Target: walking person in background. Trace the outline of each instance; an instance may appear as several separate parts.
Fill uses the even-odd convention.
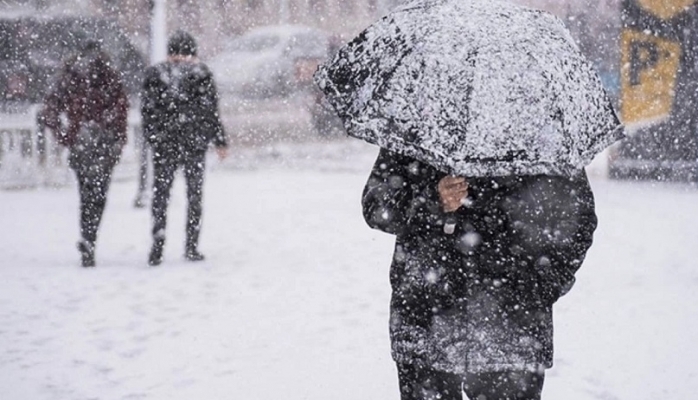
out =
[[[194,38],[186,32],[178,31],[168,41],[168,57],[166,61],[150,67],[146,70],[142,96],[141,108],[144,134],[152,150],[154,173],[152,208],[152,228],[153,242],[148,261],[151,267],[162,263],[165,240],[167,209],[175,173],[179,166],[183,168],[187,186],[188,205],[186,231],[185,258],[190,261],[199,261],[205,259],[198,249],[202,215],[202,193],[205,169],[205,159],[208,146],[213,142],[221,159],[227,155],[227,142],[218,111],[218,95],[212,74],[206,65],[197,59],[197,46]]]
[[[69,148],[69,165],[76,173],[80,196],[80,223],[81,239],[78,243],[78,248],[81,254],[83,267],[95,267],[95,244],[100,223],[106,204],[108,190],[113,170],[119,159],[127,138],[126,132],[127,128],[128,99],[119,72],[114,69],[108,56],[103,52],[99,41],[89,40],[78,55],[69,59],[65,64],[52,91],[45,98],[41,119],[44,126],[52,130],[59,143]],[[67,114],[68,127],[64,127],[61,121],[61,113]]]

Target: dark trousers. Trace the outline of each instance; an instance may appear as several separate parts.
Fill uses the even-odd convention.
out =
[[[401,400],[463,400],[462,392],[465,392],[469,400],[540,400],[544,381],[544,372],[516,371],[470,374],[463,376],[417,367],[407,364],[397,364],[401,396]]]
[[[80,219],[81,235],[83,240],[90,243],[94,243],[97,237],[97,233],[106,204],[107,194],[114,165],[106,166],[95,164],[83,164],[75,167],[79,190],[80,200]]]
[[[134,135],[137,139],[137,144],[139,151],[139,161],[138,182],[138,186],[136,198],[137,201],[142,201],[144,196],[147,189],[148,177],[148,167],[150,147],[145,139],[142,134]]]
[[[187,190],[188,207],[186,229],[186,250],[193,250],[197,248],[201,226],[202,206],[202,194],[205,166],[205,150],[192,152],[159,151],[153,148],[153,159],[154,173],[152,206],[153,226],[152,232],[155,243],[164,244],[167,214],[171,190],[175,173],[179,167],[183,167]]]

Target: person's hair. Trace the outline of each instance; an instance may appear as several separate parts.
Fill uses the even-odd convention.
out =
[[[79,46],[78,52],[68,59],[65,64],[71,68],[83,68],[89,65],[98,69],[111,68],[111,60],[107,52],[102,49],[102,40],[100,39],[89,38],[82,42]]]
[[[193,36],[188,33],[184,31],[179,30],[172,35],[169,40],[168,45],[168,55],[195,56],[197,55],[197,45],[195,40]]]

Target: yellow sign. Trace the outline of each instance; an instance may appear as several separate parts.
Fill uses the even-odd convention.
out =
[[[629,124],[654,121],[671,115],[681,56],[681,43],[630,29],[626,29],[622,34],[621,40],[622,52],[621,89],[621,111],[623,122]]]
[[[694,4],[696,0],[637,0],[641,7],[652,14],[662,19],[666,20],[670,19],[687,10],[690,6]]]

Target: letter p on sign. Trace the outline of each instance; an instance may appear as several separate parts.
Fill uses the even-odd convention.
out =
[[[631,29],[626,29],[622,35],[621,42],[622,48],[621,95],[622,105],[621,110],[623,122],[627,124],[650,122],[667,118],[672,112],[675,91],[681,56],[681,46],[678,42],[648,34]]]

